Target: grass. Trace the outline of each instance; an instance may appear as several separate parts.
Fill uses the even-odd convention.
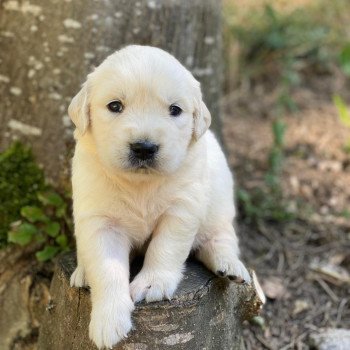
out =
[[[236,62],[229,62],[235,66],[238,73],[238,80],[247,79],[254,80],[271,78],[271,72],[273,73],[272,77],[282,88],[286,85],[291,86],[297,86],[301,80],[300,72],[307,67],[325,66],[334,59],[331,42],[335,45],[333,37],[336,37],[328,24],[311,15],[307,9],[300,8],[288,13],[279,12],[273,5],[273,0],[263,8],[251,13],[243,23],[239,18],[239,13],[233,4],[226,9],[226,21],[227,25],[226,36],[226,43],[234,43],[237,48]]]
[[[241,211],[245,220],[251,223],[257,223],[262,220],[269,221],[282,222],[291,220],[295,218],[295,214],[291,211],[287,201],[283,198],[283,192],[281,188],[280,181],[281,172],[283,167],[285,134],[286,126],[282,119],[277,119],[272,123],[273,139],[273,143],[268,158],[268,170],[265,175],[265,188],[255,188],[249,192],[243,189],[238,189],[238,200]]]
[[[321,72],[327,72],[332,64],[342,65],[349,73],[350,39],[350,2],[345,0],[335,0],[331,2],[326,0],[296,1],[296,6],[291,6],[286,2],[276,0],[266,1],[255,1],[251,0],[237,1],[226,0],[224,4],[225,32],[225,45],[228,73],[226,77],[226,89],[235,89],[243,82],[270,81],[282,90],[286,90],[283,95],[288,98],[290,87],[297,87],[303,80],[305,71],[310,70]]]
[[[250,221],[263,220],[289,221],[294,216],[289,211],[280,184],[280,177],[282,173],[284,156],[284,138],[286,127],[284,116],[288,113],[295,111],[299,108],[291,96],[294,90],[300,86],[309,74],[330,73],[332,66],[336,65],[342,69],[345,74],[350,75],[350,33],[348,23],[350,23],[350,2],[343,0],[335,0],[330,3],[325,0],[305,1],[297,1],[295,5],[277,0],[271,1],[260,1],[246,0],[237,2],[225,0],[225,41],[227,66],[231,67],[226,75],[226,89],[235,91],[242,85],[251,87],[261,83],[276,92],[274,106],[270,113],[273,142],[267,159],[268,169],[265,175],[265,187],[254,189],[248,192],[242,188],[239,192],[238,197],[244,217]],[[342,120],[347,112],[339,97],[334,98]]]

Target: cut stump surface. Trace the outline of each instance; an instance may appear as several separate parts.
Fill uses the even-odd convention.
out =
[[[253,286],[235,284],[227,280],[216,277],[198,262],[189,259],[186,265],[185,275],[172,300],[149,303],[142,302],[137,304],[133,316],[134,330],[129,334],[128,338],[116,346],[114,350],[164,350],[169,349],[176,350],[180,349],[203,350],[230,350],[241,349],[242,335],[242,321],[248,319],[257,314],[261,307],[261,302]],[[89,289],[79,288],[71,288],[69,284],[69,278],[76,266],[76,260],[74,254],[66,254],[59,259],[51,286],[51,299],[46,312],[39,335],[39,350],[91,350],[96,348],[87,335],[91,309],[90,294]],[[140,264],[136,261],[132,266],[133,275],[138,271]]]

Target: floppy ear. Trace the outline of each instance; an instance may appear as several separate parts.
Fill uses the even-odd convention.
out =
[[[211,115],[208,109],[202,100],[201,98],[195,109],[194,114],[194,128],[193,133],[196,140],[198,140],[208,129],[211,123]]]
[[[89,114],[88,91],[87,87],[87,83],[85,82],[81,89],[78,93],[72,100],[68,108],[68,114],[78,130],[83,135],[86,131],[88,127],[90,118]]]

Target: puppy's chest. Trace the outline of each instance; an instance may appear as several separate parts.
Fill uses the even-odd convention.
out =
[[[133,236],[137,240],[143,241],[149,237],[155,229],[161,217],[170,205],[170,203],[163,199],[160,194],[152,196],[141,193],[137,194],[120,196],[115,200],[118,202],[116,214],[119,220],[126,229],[128,234]]]

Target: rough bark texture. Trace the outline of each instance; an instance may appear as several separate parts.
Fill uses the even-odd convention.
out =
[[[72,139],[72,127],[67,114],[67,107],[72,97],[78,90],[88,72],[108,55],[126,44],[135,43],[158,46],[169,51],[188,67],[201,82],[206,102],[213,115],[213,129],[219,132],[219,100],[221,88],[221,0],[105,0],[101,1],[87,0],[2,0],[0,6],[0,149],[4,148],[14,138],[20,138],[32,144],[39,159],[45,166],[49,175],[56,179],[63,175],[70,143]]]
[[[249,286],[239,285],[215,277],[200,264],[194,261],[188,261],[185,275],[172,301],[165,301],[147,304],[143,303],[138,304],[133,314],[134,328],[127,340],[117,346],[115,350],[164,350],[168,349],[177,350],[183,349],[200,350],[230,350],[241,349],[241,324],[243,319],[249,319],[260,311],[261,303],[254,288]],[[91,309],[89,290],[70,288],[69,283],[69,277],[75,267],[75,259],[73,255],[66,255],[58,262],[50,290],[51,300],[42,324],[39,337],[39,350],[92,350],[96,348],[88,338],[88,327]]]
[[[50,270],[46,269],[32,258],[33,251],[38,247],[30,246],[24,249],[17,247],[11,246],[0,251],[0,350],[30,350],[35,349],[39,327],[44,311],[49,300]]]

